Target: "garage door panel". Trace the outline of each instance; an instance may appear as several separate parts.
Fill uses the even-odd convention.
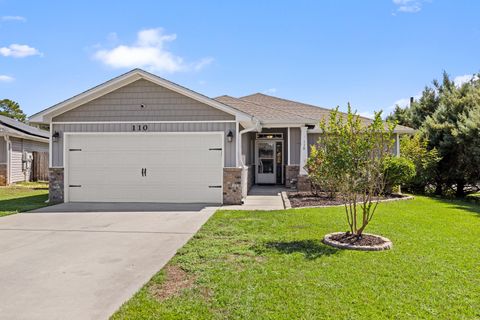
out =
[[[130,202],[199,202],[222,203],[222,189],[217,187],[222,185],[223,173],[223,150],[217,150],[222,148],[223,136],[217,133],[209,134],[190,133],[188,134],[131,135],[103,134],[74,135],[70,136],[67,150],[68,156],[68,175],[69,201]],[[146,168],[146,175],[142,176],[142,168]],[[79,151],[68,151],[70,148]]]

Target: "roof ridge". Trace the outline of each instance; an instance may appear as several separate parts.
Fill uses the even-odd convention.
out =
[[[295,104],[300,104],[311,107],[322,109],[327,111],[331,111],[332,109],[319,106],[308,103],[300,102],[301,101],[296,101],[279,97],[257,92],[257,93],[249,95],[242,97],[243,98],[255,95],[260,95],[276,99],[281,100],[288,102],[297,103]]]
[[[250,101],[246,99],[243,99],[246,97],[242,97],[240,98],[236,98],[236,99],[241,101],[250,103],[267,108],[274,110],[278,112],[278,111],[294,115],[305,119],[317,121],[317,120],[312,118],[306,117],[297,113],[283,110],[280,110],[276,108],[272,107],[256,102]]]

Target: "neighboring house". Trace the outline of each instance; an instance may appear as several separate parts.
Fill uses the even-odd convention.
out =
[[[35,128],[13,119],[0,115],[0,185],[4,186],[12,183],[24,181],[30,181],[34,179],[33,174],[33,161],[35,152],[42,153],[48,153],[49,147],[49,132]],[[45,167],[43,171],[48,174],[47,164],[45,161]]]
[[[224,96],[212,99],[139,69],[135,69],[89,90],[31,116],[30,122],[50,125],[51,134],[50,155],[50,198],[52,202],[96,201],[105,202],[191,202],[239,204],[252,184],[278,184],[287,185],[296,180],[301,184],[307,173],[303,170],[308,154],[308,146],[315,142],[319,136],[318,121],[329,115],[330,110],[261,94],[256,94],[240,98]],[[398,134],[414,132],[409,128],[398,126],[395,131],[397,142]]]

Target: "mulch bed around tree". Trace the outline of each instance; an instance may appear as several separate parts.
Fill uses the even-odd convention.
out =
[[[392,248],[392,242],[388,239],[384,237],[376,235],[371,234],[363,233],[361,237],[357,237],[349,233],[341,232],[337,232],[326,235],[322,241],[326,244],[340,249],[358,250],[365,251],[375,251],[388,250]]]
[[[341,205],[344,203],[340,197],[336,198],[330,198],[328,193],[320,192],[317,195],[310,192],[287,192],[288,198],[293,209],[294,208],[304,207],[321,206],[330,206]],[[397,199],[407,197],[403,195],[393,194],[393,195],[381,197],[380,200]]]
[[[378,237],[373,235],[365,234],[360,238],[355,237],[351,234],[343,233],[338,233],[340,234],[335,234],[330,237],[331,240],[333,240],[337,241],[341,243],[354,245],[359,246],[369,246],[380,245],[386,242],[386,241],[381,238]]]

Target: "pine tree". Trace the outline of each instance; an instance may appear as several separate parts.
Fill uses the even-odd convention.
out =
[[[17,102],[7,99],[2,99],[4,100],[0,100],[0,115],[2,115],[22,122],[26,122],[26,115],[22,110]]]

